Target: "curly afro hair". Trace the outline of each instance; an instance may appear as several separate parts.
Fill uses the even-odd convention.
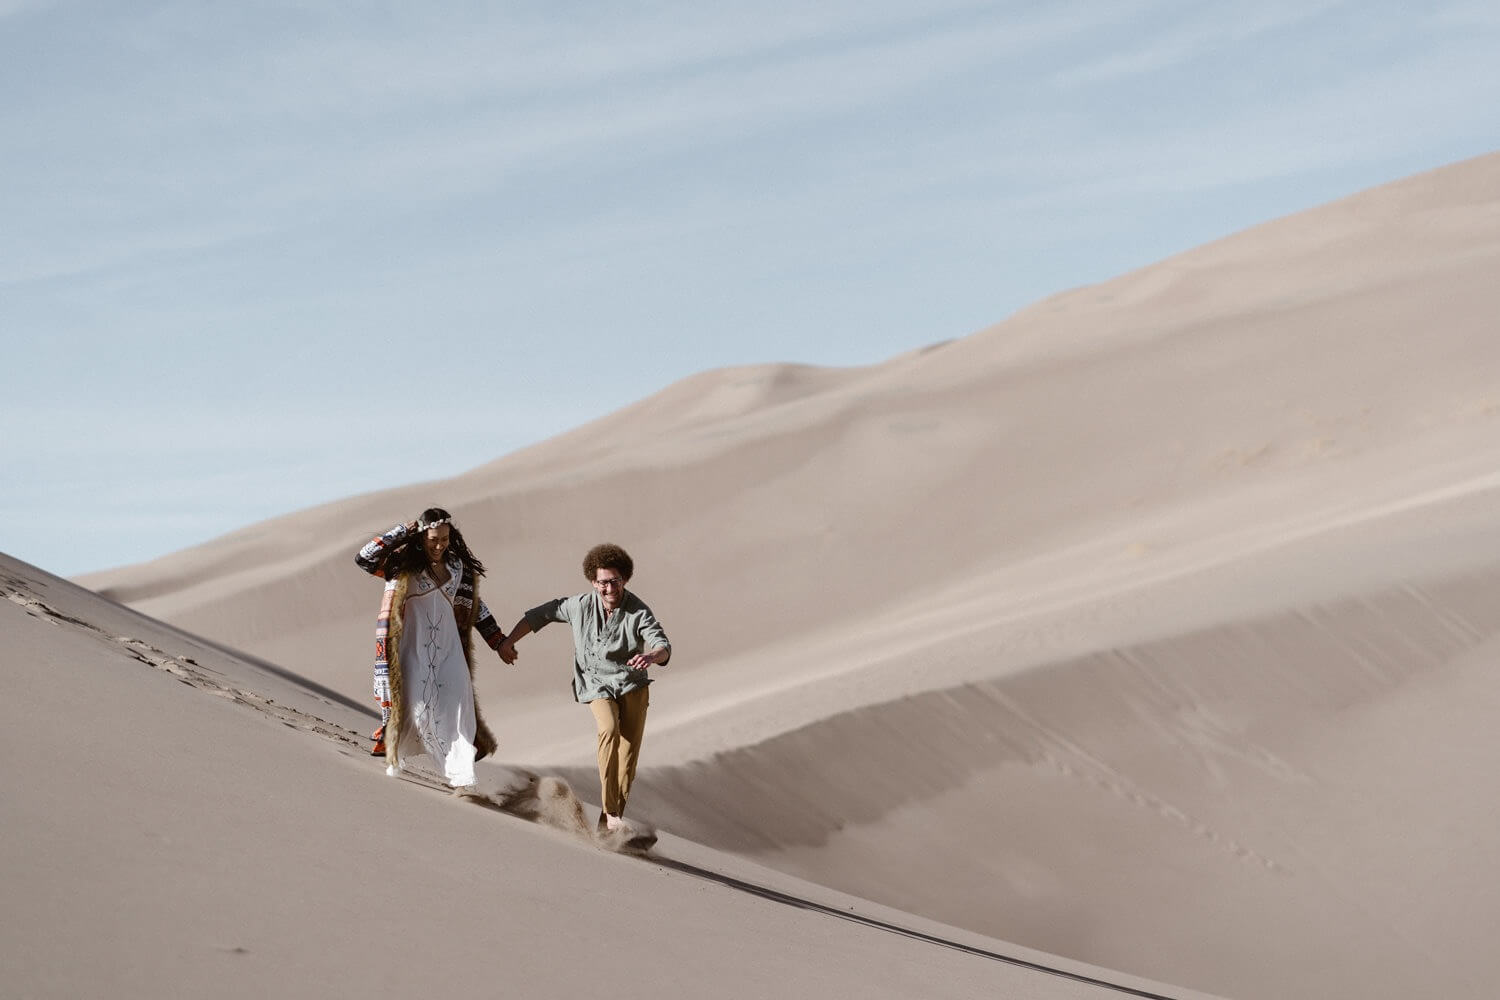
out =
[[[620,546],[610,543],[604,543],[595,546],[589,550],[583,561],[583,569],[586,579],[593,583],[599,569],[612,569],[619,573],[623,580],[628,582],[633,574],[633,561],[628,553]]]

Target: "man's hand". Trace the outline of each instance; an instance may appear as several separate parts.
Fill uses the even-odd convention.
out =
[[[653,650],[648,652],[637,654],[627,661],[627,666],[636,669],[643,669],[648,667],[658,665],[658,660],[659,650]]]
[[[497,653],[505,664],[514,664],[518,658],[518,654],[513,643],[512,639],[508,637],[497,646]]]

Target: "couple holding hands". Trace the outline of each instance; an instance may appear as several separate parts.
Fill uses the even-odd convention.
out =
[[[386,582],[377,628],[374,691],[383,713],[372,754],[386,758],[390,775],[403,767],[406,758],[427,754],[453,787],[475,784],[474,762],[496,751],[496,740],[479,713],[473,687],[473,631],[509,665],[517,662],[516,641],[554,621],[569,623],[574,647],[573,696],[591,709],[597,726],[602,826],[618,829],[636,769],[649,701],[650,668],[666,664],[672,652],[668,638],[648,606],[625,588],[634,571],[631,557],[616,544],[598,544],[587,552],[582,567],[591,587],[581,594],[550,600],[524,613],[507,636],[478,595],[478,579],[486,572],[445,509],[428,508],[414,521],[397,526],[368,542],[356,556],[357,565]]]

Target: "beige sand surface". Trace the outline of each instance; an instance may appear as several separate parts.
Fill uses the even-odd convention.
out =
[[[0,787],[5,843],[0,862],[6,905],[0,920],[0,996],[15,997],[615,996],[1085,998],[1157,993],[1153,985],[903,914],[667,837],[646,858],[545,823],[533,823],[419,781],[390,779],[365,756],[360,709],[241,659],[0,555],[0,673],[10,706]],[[482,789],[496,801],[525,782],[513,769],[490,767]]]
[[[1500,580],[1500,156],[1483,157],[1277,221],[1106,283],[1058,295],[980,333],[856,370],[769,366],[704,373],[602,420],[460,476],[304,511],[144,565],[90,576],[82,582],[134,607],[281,665],[352,699],[366,698],[371,627],[380,587],[353,567],[351,554],[370,535],[434,502],[449,507],[492,570],[484,596],[503,618],[583,585],[576,562],[590,543],[612,538],[637,555],[636,589],[668,625],[678,651],[654,697],[636,813],[670,831],[872,900],[1048,952],[1235,997],[1489,996],[1500,965],[1478,936],[1500,916],[1493,798],[1484,779],[1500,761],[1500,708],[1490,694]],[[507,761],[546,766],[586,779],[591,722],[567,697],[567,637],[554,629],[524,643],[520,667],[488,670],[480,688]]]

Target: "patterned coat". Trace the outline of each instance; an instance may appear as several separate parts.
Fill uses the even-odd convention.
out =
[[[400,658],[400,642],[409,575],[402,575],[387,581],[377,622],[374,673],[375,698],[381,703],[383,722],[386,728],[386,757],[389,764],[398,765],[398,738],[404,718]],[[490,648],[497,648],[506,637],[491,613],[479,597],[477,576],[459,557],[450,552],[445,560],[449,571],[460,582],[453,602],[453,608],[473,691],[474,667],[472,635],[476,627]],[[407,527],[403,524],[371,540],[356,556],[356,563],[372,575],[385,578],[386,562],[393,549],[406,539]],[[497,750],[497,741],[482,717],[476,690],[474,694],[476,761],[488,756]]]

